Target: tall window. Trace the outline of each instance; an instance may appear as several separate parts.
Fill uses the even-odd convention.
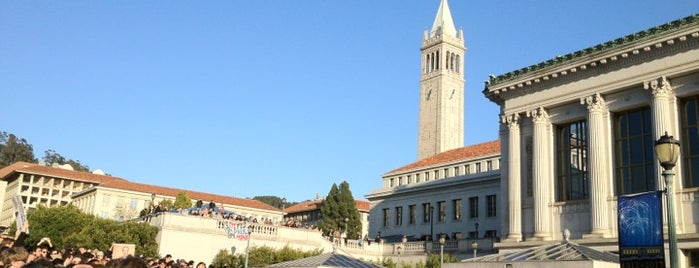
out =
[[[470,212],[469,214],[470,218],[478,218],[478,197],[470,197],[469,200],[469,204]]]
[[[409,205],[409,224],[415,224],[416,222],[416,205]]]
[[[487,195],[486,198],[487,207],[486,216],[489,217],[495,217],[496,215],[496,195]]]
[[[587,199],[589,191],[589,174],[587,168],[587,125],[586,121],[581,121],[559,127],[556,139],[557,151],[556,164],[558,172],[558,176],[556,182],[556,198],[558,201],[579,200]]]
[[[654,148],[654,142],[652,136],[652,128],[651,121],[650,110],[647,106],[646,108],[618,113],[615,118],[615,152],[616,166],[616,194],[621,195],[657,190],[656,179],[654,172],[654,165],[655,161],[653,152]]]
[[[389,225],[389,210],[388,208],[384,208],[383,211],[383,227],[388,227]]]
[[[462,200],[460,199],[457,199],[453,200],[453,219],[456,220],[460,220],[462,217]]]
[[[439,222],[444,222],[446,219],[446,205],[445,201],[442,201],[438,202],[438,208]]]
[[[681,123],[682,133],[681,138],[684,166],[684,187],[699,187],[699,109],[697,104],[699,101],[699,96],[695,96],[690,98],[682,100],[681,113],[682,119]]]
[[[430,203],[423,203],[423,222],[425,223],[429,223],[430,221],[430,217],[431,217],[430,213],[430,209],[431,205]]]
[[[396,226],[401,226],[402,224],[402,208],[404,207],[395,207],[395,217]]]

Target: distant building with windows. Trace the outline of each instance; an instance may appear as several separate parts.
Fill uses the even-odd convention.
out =
[[[418,142],[418,161],[388,172],[382,176],[382,187],[366,195],[371,204],[370,221],[370,232],[373,236],[380,234],[386,241],[400,241],[404,235],[410,240],[436,238],[441,233],[453,238],[496,237],[500,230],[500,216],[502,212],[497,212],[500,189],[500,141],[493,141],[464,147],[463,137],[464,93],[464,57],[465,51],[463,31],[456,31],[447,0],[441,0],[432,28],[424,33],[422,48]]]
[[[463,67],[465,49],[463,33],[455,30],[446,0],[442,0],[431,30],[424,33],[421,61],[418,156],[417,161],[384,174],[381,187],[366,195],[371,205],[370,232],[396,240],[404,235],[413,238],[446,234],[452,237],[496,237],[494,247],[503,252],[547,244],[562,240],[566,232],[574,242],[600,250],[616,252],[618,238],[616,204],[618,196],[665,189],[665,183],[654,150],[654,142],[667,132],[681,142],[681,158],[675,167],[675,215],[678,220],[677,235],[682,267],[699,266],[699,127],[699,14],[688,17],[497,76],[490,76],[483,91],[484,96],[500,107],[499,140],[463,147]]]
[[[206,207],[212,200],[218,207],[222,206],[225,210],[247,217],[255,218],[261,221],[268,219],[275,223],[281,221],[284,214],[281,210],[260,201],[159,186],[137,183],[120,178],[106,175],[75,171],[59,167],[51,167],[37,164],[22,162],[17,162],[0,170],[0,196],[3,202],[0,214],[0,226],[7,227],[14,221],[15,217],[12,198],[19,195],[26,210],[31,210],[40,205],[49,207],[63,205],[72,204],[85,212],[102,218],[123,221],[138,218],[141,211],[150,209],[152,203],[157,204],[166,199],[173,201],[179,193],[184,192],[192,199],[192,206],[198,200],[202,200]]]
[[[295,227],[313,229],[317,228],[321,219],[321,208],[323,200],[318,197],[316,200],[307,201],[296,204],[284,209],[284,222],[291,221]],[[361,200],[355,200],[355,206],[359,212],[361,225],[361,235],[367,234],[369,222],[368,223],[369,207],[369,202]]]

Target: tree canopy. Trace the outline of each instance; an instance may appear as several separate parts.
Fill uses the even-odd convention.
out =
[[[0,134],[0,168],[8,166],[16,162],[21,161],[29,162],[33,163],[37,162],[36,158],[35,158],[32,145],[28,143],[25,139],[19,138],[13,134],[2,131]]]
[[[267,246],[257,247],[252,247],[249,252],[249,267],[262,267],[277,263],[305,258],[322,254],[322,250],[318,249],[310,251],[304,251],[297,249],[292,249],[288,245],[281,249],[275,249]],[[218,253],[211,262],[211,266],[216,268],[231,267],[243,267],[245,263],[245,254],[244,249],[231,253],[224,249],[219,251]]]
[[[128,243],[136,245],[136,254],[157,257],[157,248],[156,237],[158,229],[145,223],[125,222],[118,222],[113,220],[98,218],[80,211],[77,207],[71,205],[48,208],[40,204],[36,209],[28,210],[27,217],[30,232],[25,244],[34,245],[44,237],[51,238],[53,246],[59,249],[76,247],[95,248],[105,251],[109,249],[112,243]],[[11,229],[12,234],[17,227],[13,223]]]
[[[4,131],[0,131],[0,168],[8,166],[16,162],[21,161],[32,163],[37,163],[32,146],[28,141],[13,134]],[[90,172],[89,166],[83,164],[78,160],[68,159],[52,149],[44,151],[45,155],[42,159],[48,166],[55,164],[60,165],[69,164],[75,171]]]
[[[182,208],[183,209],[192,207],[192,203],[191,199],[188,195],[187,192],[180,192],[176,197],[174,204],[174,208],[178,209]]]
[[[285,209],[283,208],[289,207],[297,203],[293,202],[287,202],[287,199],[285,198],[274,196],[256,196],[251,199],[256,200],[265,203],[280,209]]]
[[[82,164],[79,160],[67,159],[63,156],[52,149],[50,149],[45,151],[45,154],[42,160],[48,165],[50,166],[54,164],[62,165],[67,164],[73,167],[75,171],[89,172],[90,170],[88,166]]]
[[[351,192],[349,182],[343,181],[339,187],[335,184],[332,185],[330,190],[323,202],[320,208],[321,212],[321,219],[318,225],[324,233],[331,235],[334,231],[346,232],[349,239],[357,239],[361,238],[361,221],[359,212],[356,207],[355,200]]]

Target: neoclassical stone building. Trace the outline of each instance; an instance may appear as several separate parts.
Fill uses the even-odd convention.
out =
[[[371,201],[370,232],[394,237],[444,233],[464,237],[496,237],[494,246],[501,251],[536,246],[561,240],[565,231],[569,231],[574,242],[612,252],[617,250],[616,198],[620,196],[665,188],[653,147],[655,141],[666,132],[680,140],[682,156],[676,167],[675,197],[678,239],[682,266],[699,265],[699,75],[699,15],[691,16],[498,76],[490,76],[483,91],[485,97],[500,106],[500,132],[498,141],[463,147],[463,61],[465,50],[462,33],[455,30],[447,2],[442,0],[431,31],[425,33],[422,46],[418,160],[382,175],[382,187],[365,196]]]
[[[699,98],[699,15],[695,15],[498,76],[490,77],[483,92],[487,98],[499,105],[501,110],[502,174],[501,191],[509,201],[502,203],[507,214],[502,215],[502,248],[521,247],[523,241],[539,241],[560,240],[564,231],[569,229],[573,239],[614,249],[617,241],[616,202],[617,196],[665,189],[660,167],[654,152],[654,142],[666,132],[680,140],[682,155],[676,167],[675,196],[678,240],[683,261],[697,265],[699,255],[699,142],[697,102]]]
[[[450,237],[495,238],[499,232],[500,224],[498,206],[500,186],[500,141],[495,141],[464,147],[464,127],[463,123],[464,107],[464,57],[465,51],[463,31],[456,31],[447,0],[441,0],[431,31],[425,31],[421,50],[420,107],[419,112],[418,161],[396,169],[383,175],[382,187],[366,195],[371,204],[369,235],[376,235],[380,232],[388,241],[399,240],[405,235],[411,240],[423,239],[445,233]]]

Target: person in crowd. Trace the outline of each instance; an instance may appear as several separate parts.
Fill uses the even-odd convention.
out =
[[[46,258],[38,258],[34,260],[23,265],[22,268],[54,268],[56,267],[54,263],[53,262]]]
[[[121,258],[107,262],[106,267],[109,268],[148,268],[147,264],[146,263],[143,259],[135,257],[131,255],[130,255],[123,258]]]
[[[30,255],[28,251],[22,247],[13,247],[3,251],[2,257],[2,261],[5,267],[6,268],[20,268],[24,265]]]

